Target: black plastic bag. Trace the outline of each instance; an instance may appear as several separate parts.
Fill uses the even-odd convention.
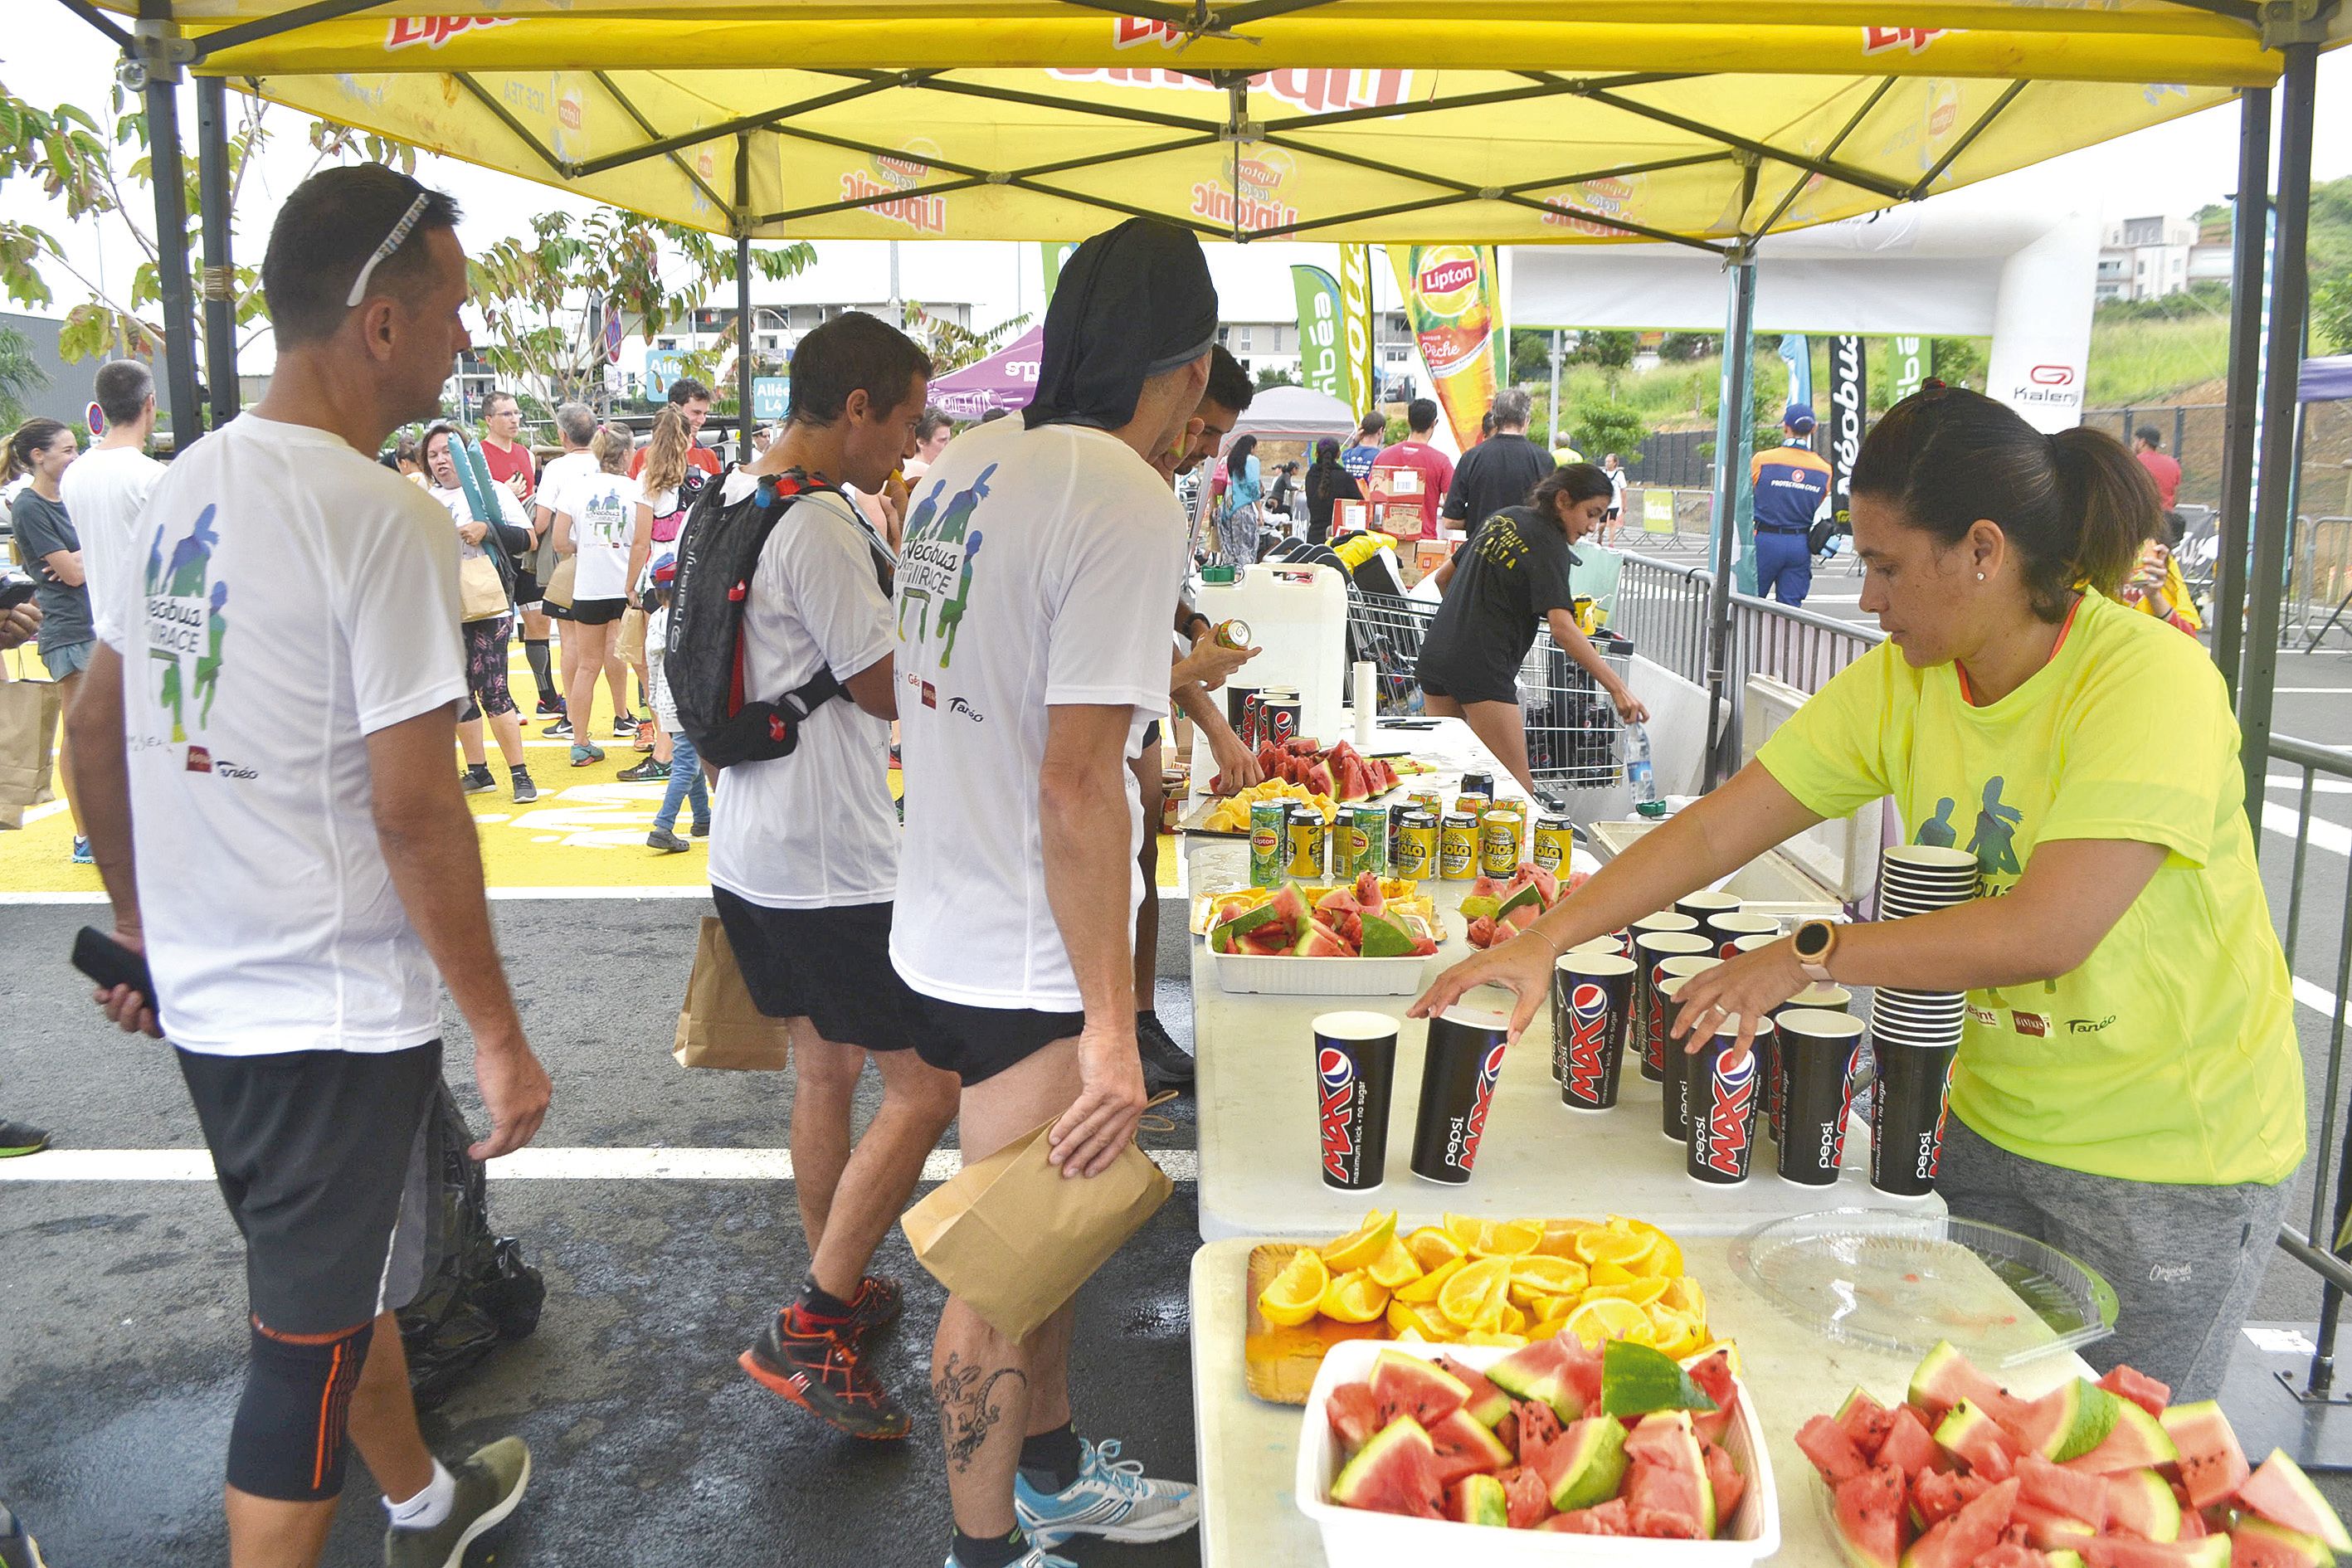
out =
[[[524,1261],[517,1240],[494,1237],[489,1226],[483,1166],[467,1154],[474,1137],[445,1083],[427,1133],[426,1162],[433,1184],[426,1228],[426,1261],[422,1287],[414,1300],[397,1313],[412,1387],[420,1409],[437,1405],[457,1388],[466,1373],[502,1342],[527,1337],[538,1323],[546,1291],[542,1275]]]

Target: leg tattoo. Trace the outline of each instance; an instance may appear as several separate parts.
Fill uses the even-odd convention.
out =
[[[947,1457],[957,1473],[967,1472],[992,1429],[1003,1420],[1003,1410],[991,1401],[999,1382],[1008,1377],[1025,1386],[1026,1375],[1013,1367],[985,1368],[967,1363],[951,1352],[943,1370],[935,1376],[933,1390],[942,1415],[942,1435]]]

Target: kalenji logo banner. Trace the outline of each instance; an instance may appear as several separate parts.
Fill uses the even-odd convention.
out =
[[[1465,452],[1475,443],[1482,420],[1493,403],[1498,382],[1496,353],[1497,282],[1494,247],[1440,246],[1388,247],[1414,339],[1459,447]]]

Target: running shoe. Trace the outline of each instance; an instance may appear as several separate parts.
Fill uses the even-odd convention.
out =
[[[571,765],[577,767],[591,765],[604,761],[605,754],[603,749],[593,744],[574,741],[570,752]]]
[[[667,853],[683,853],[690,849],[691,846],[688,840],[677,837],[674,832],[656,827],[648,835],[646,842],[649,847]]]
[[[47,1568],[47,1563],[38,1545],[21,1519],[5,1503],[0,1503],[0,1568]]]
[[[635,744],[636,750],[649,752],[656,749],[657,730],[651,720],[638,721],[634,730]]]
[[[387,1528],[384,1553],[385,1568],[461,1568],[469,1546],[512,1514],[528,1485],[532,1466],[529,1450],[520,1439],[509,1436],[478,1450],[455,1469],[455,1500],[448,1515],[439,1525],[419,1530]]]
[[[1139,1013],[1137,1028],[1139,1047],[1145,1074],[1148,1092],[1156,1095],[1167,1089],[1189,1088],[1194,1080],[1196,1070],[1195,1058],[1174,1041],[1153,1012]]]
[[[94,865],[95,861],[89,840],[86,836],[76,836],[72,841],[71,862],[77,865]]]
[[[495,778],[486,763],[470,765],[461,776],[461,788],[467,795],[494,791],[496,787]]]
[[[1018,1521],[1033,1542],[1042,1548],[1053,1548],[1077,1535],[1127,1542],[1150,1542],[1170,1539],[1195,1527],[1198,1517],[1197,1489],[1192,1484],[1145,1478],[1140,1462],[1120,1460],[1121,1443],[1117,1438],[1094,1443],[1082,1440],[1083,1462],[1080,1476],[1069,1488],[1056,1494],[1043,1494],[1016,1475],[1015,1499]]]
[[[772,1314],[760,1342],[739,1356],[739,1364],[759,1384],[815,1415],[851,1436],[871,1440],[904,1439],[909,1429],[908,1418],[863,1362],[856,1335],[844,1330],[799,1334],[788,1331],[784,1310]]]
[[[625,782],[667,782],[670,773],[670,766],[666,763],[657,763],[649,757],[638,763],[619,771],[616,776]]]
[[[638,733],[640,721],[631,717],[625,716],[616,718],[614,728],[613,738],[618,741],[634,741]]]
[[[572,737],[572,729],[569,718],[562,718],[543,729],[541,732],[546,737],[561,739],[568,739]]]
[[[902,1291],[894,1282],[885,1278],[868,1275],[864,1277],[849,1303],[851,1331],[862,1340],[895,1322],[900,1317],[903,1308]]]
[[[0,1121],[0,1158],[16,1157],[38,1152],[49,1145],[49,1132],[46,1130],[7,1121]]]
[[[566,710],[562,700],[542,694],[538,700],[537,708],[537,717],[562,717]]]
[[[1077,1568],[1076,1564],[1068,1560],[1047,1552],[1043,1547],[1033,1544],[1030,1550],[1012,1564],[1010,1568]],[[962,1568],[951,1550],[943,1568]]]
[[[527,769],[517,769],[512,773],[513,801],[518,804],[528,804],[539,799],[539,790]]]

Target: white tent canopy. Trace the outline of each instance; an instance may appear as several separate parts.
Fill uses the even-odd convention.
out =
[[[1255,435],[1261,440],[1298,441],[1309,443],[1327,436],[1345,440],[1355,431],[1358,417],[1346,403],[1335,396],[1299,386],[1277,386],[1259,391],[1248,410],[1237,422],[1232,436]]]

